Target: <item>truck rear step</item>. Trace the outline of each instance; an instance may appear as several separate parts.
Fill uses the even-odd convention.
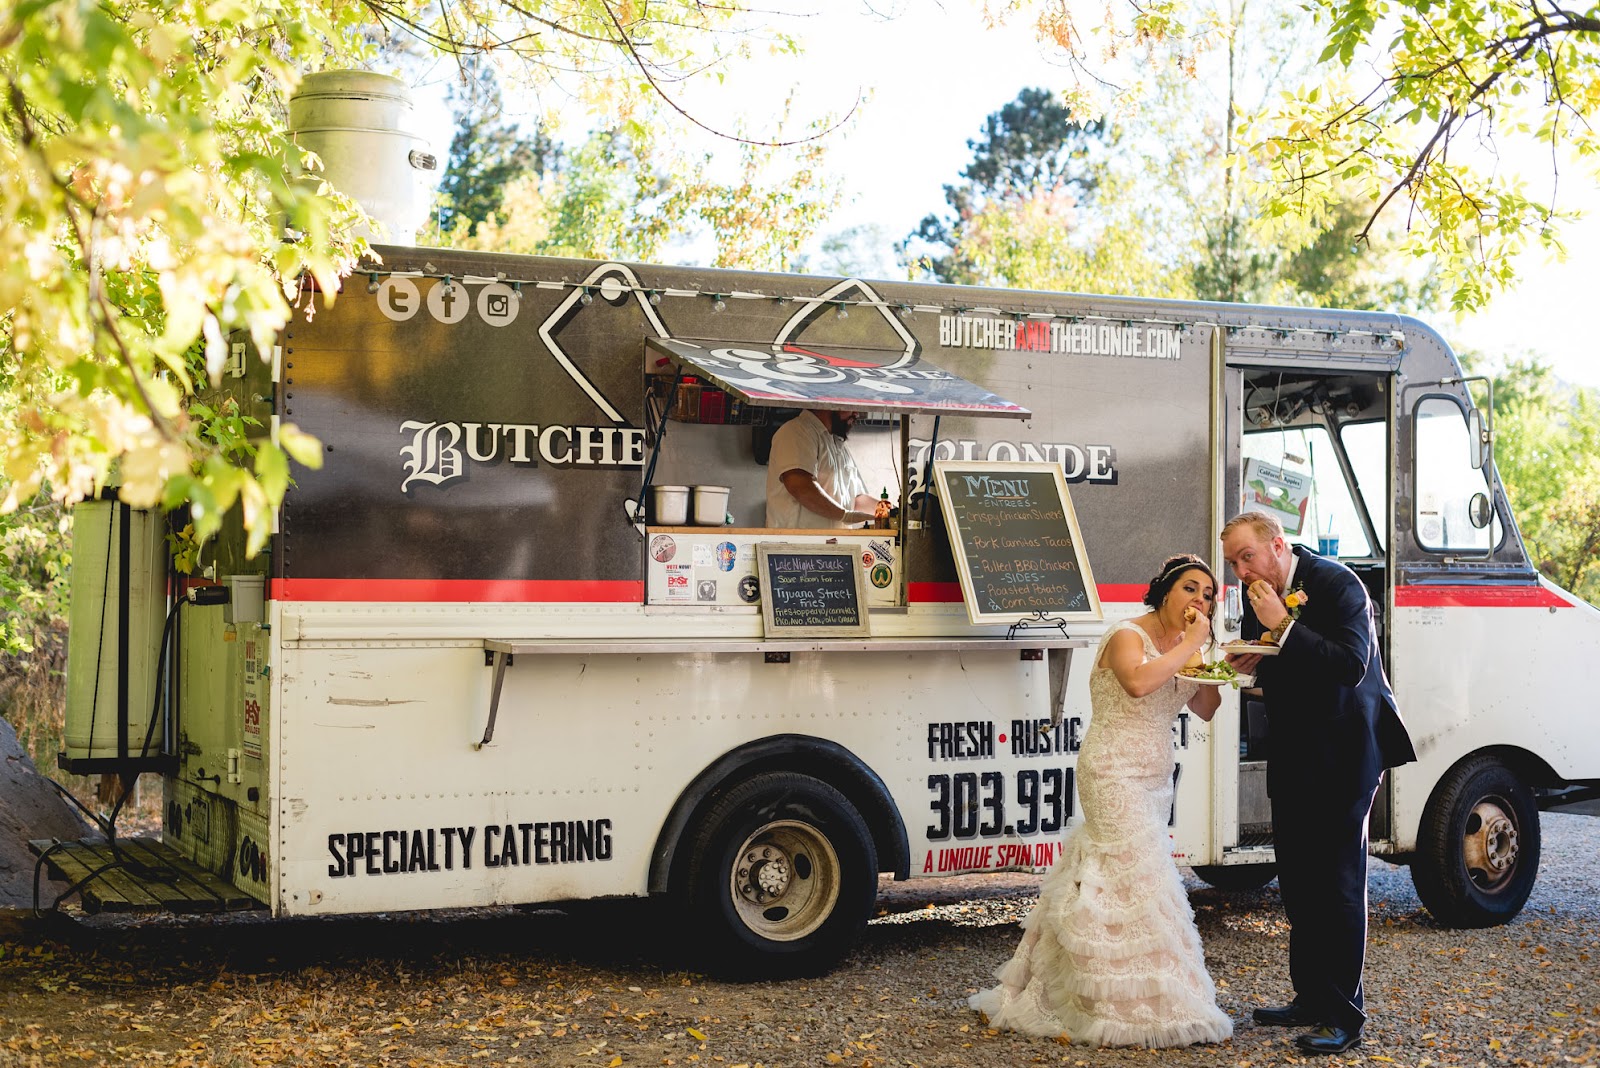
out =
[[[77,885],[85,912],[165,911],[187,913],[245,910],[264,907],[260,902],[184,857],[156,837],[118,839],[114,848],[104,838],[65,842],[54,839],[30,840],[29,846],[36,856],[43,856],[51,877]]]

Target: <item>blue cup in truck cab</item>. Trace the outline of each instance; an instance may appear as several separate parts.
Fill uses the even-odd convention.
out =
[[[1335,535],[1318,535],[1318,553],[1325,557],[1336,557],[1338,553],[1339,538]]]

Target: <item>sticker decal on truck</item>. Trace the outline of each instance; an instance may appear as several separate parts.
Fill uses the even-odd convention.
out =
[[[492,824],[483,826],[346,832],[327,835],[327,848],[332,860],[326,871],[330,878],[389,875],[473,868],[476,858],[483,868],[558,864],[610,860],[613,854],[612,819],[600,819]]]
[[[403,493],[414,480],[439,485],[468,474],[463,458],[474,463],[493,464],[503,461],[532,468],[542,463],[551,465],[617,468],[642,468],[645,455],[644,431],[640,428],[521,424],[433,422],[406,420],[400,424],[400,433],[411,434],[411,442],[399,449],[406,475],[399,487]]]

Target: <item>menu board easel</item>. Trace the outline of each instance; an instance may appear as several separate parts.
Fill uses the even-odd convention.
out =
[[[869,635],[869,621],[863,573],[853,547],[841,545],[790,544],[759,544],[757,550],[764,630],[767,637],[844,637]]]
[[[1060,466],[1052,463],[936,461],[933,467],[966,608],[972,624],[1041,622],[1050,625],[1073,620],[1101,620],[1102,612],[1094,579],[1082,547],[1081,535]]]

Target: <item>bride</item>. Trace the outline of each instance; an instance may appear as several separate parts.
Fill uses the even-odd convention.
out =
[[[1066,837],[1060,859],[1042,882],[1038,904],[1023,924],[1024,935],[1014,957],[995,973],[1001,983],[970,998],[992,1026],[1101,1046],[1168,1047],[1225,1040],[1232,1035],[1232,1020],[1218,1008],[1193,917],[1174,861],[1167,827],[1173,798],[1173,718],[1184,705],[1208,722],[1221,702],[1219,690],[1177,676],[1208,641],[1217,585],[1208,566],[1195,555],[1169,557],[1143,598],[1150,612],[1112,627],[1101,641],[1090,677],[1092,718],[1075,770],[1084,821]]]

